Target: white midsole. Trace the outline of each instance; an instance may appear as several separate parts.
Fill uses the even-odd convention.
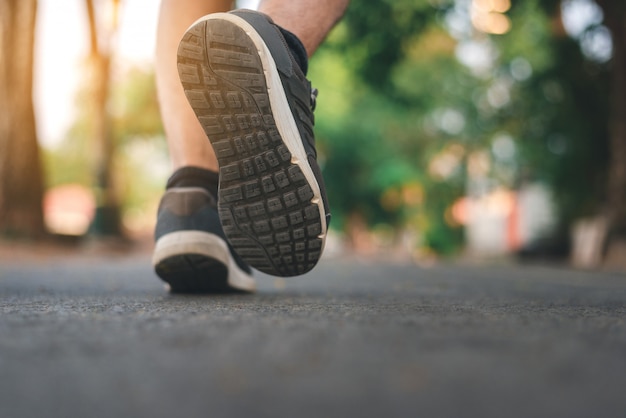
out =
[[[291,163],[299,166],[312,190],[314,195],[310,202],[317,205],[319,209],[321,225],[321,232],[318,236],[322,241],[323,247],[327,230],[326,215],[319,185],[313,172],[308,162],[308,157],[295,121],[292,114],[273,58],[267,46],[254,28],[245,20],[235,15],[227,13],[215,13],[200,18],[192,25],[213,19],[220,19],[229,21],[244,30],[257,47],[257,51],[263,64],[269,71],[264,71],[271,107],[274,113],[277,128],[292,156]]]
[[[228,283],[231,287],[246,291],[254,291],[256,287],[254,278],[249,274],[241,269],[234,260],[226,243],[222,238],[217,235],[202,231],[185,230],[167,234],[158,239],[155,245],[152,261],[153,266],[155,266],[168,257],[187,254],[200,254],[214,259],[220,262],[228,268]]]

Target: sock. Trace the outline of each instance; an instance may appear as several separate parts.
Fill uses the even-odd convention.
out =
[[[177,187],[200,187],[205,189],[215,197],[217,197],[219,176],[217,172],[193,166],[185,166],[175,171],[167,182],[166,189]]]
[[[306,77],[308,69],[308,56],[306,51],[302,43],[296,35],[285,29],[278,27],[282,34],[292,55],[298,64],[300,68]]]

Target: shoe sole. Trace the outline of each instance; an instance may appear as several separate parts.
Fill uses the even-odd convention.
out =
[[[169,285],[172,293],[218,293],[251,292],[255,291],[255,282],[251,275],[240,269],[230,254],[230,251],[225,241],[217,235],[200,231],[179,231],[162,236],[156,243],[152,262],[157,275]]]
[[[276,276],[293,276],[305,273],[315,266],[321,255],[326,235],[326,216],[319,185],[311,168],[275,64],[267,46],[252,26],[242,18],[231,14],[213,14],[201,19],[192,25],[183,37],[178,50],[178,71],[187,97],[215,151],[220,169],[218,209],[224,231],[229,242],[243,260],[260,271]]]

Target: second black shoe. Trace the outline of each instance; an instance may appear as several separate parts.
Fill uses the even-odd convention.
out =
[[[211,293],[254,292],[255,282],[250,269],[232,250],[226,242],[218,216],[215,199],[206,189],[198,187],[174,187],[168,189],[162,198],[159,207],[155,236],[156,242],[152,261],[157,275],[170,286],[172,293]]]

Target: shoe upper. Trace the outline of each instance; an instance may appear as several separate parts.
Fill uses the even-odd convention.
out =
[[[317,162],[317,153],[315,145],[314,126],[314,118],[313,111],[315,107],[317,95],[317,90],[313,88],[290,51],[289,47],[280,29],[268,16],[258,12],[243,9],[230,12],[242,18],[252,25],[263,39],[270,52],[278,70],[283,88],[286,93],[291,112],[297,125],[309,162],[320,188],[326,214],[327,226],[330,221],[330,211],[326,196],[325,187],[320,167]]]

